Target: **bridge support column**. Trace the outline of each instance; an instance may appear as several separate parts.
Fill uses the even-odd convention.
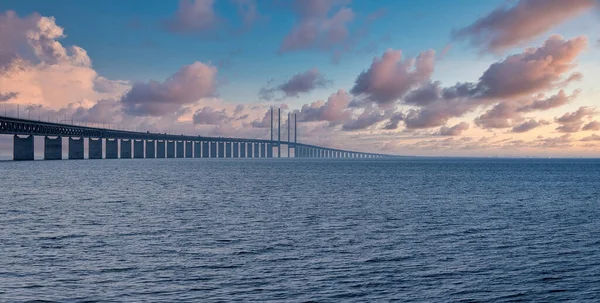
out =
[[[184,142],[182,141],[177,141],[176,144],[176,158],[183,158],[184,156]]]
[[[210,158],[217,158],[217,142],[210,142]]]
[[[118,159],[118,140],[116,139],[106,139],[106,159]]]
[[[156,141],[154,140],[146,140],[145,145],[145,158],[155,158],[156,152],[155,153],[156,145]],[[164,149],[163,150],[164,152]]]
[[[196,141],[192,144],[194,145],[193,150],[194,148],[194,153],[193,157],[196,158],[200,158],[201,156],[201,150],[202,152],[201,146],[201,142],[197,141]]]
[[[166,142],[167,146],[167,158],[175,158],[175,141],[168,141]]]
[[[120,158],[123,159],[131,159],[132,157],[132,144],[131,139],[121,139],[121,151]]]
[[[34,160],[34,136],[30,135],[22,138],[17,135],[14,135],[13,144],[13,160],[21,161],[28,160]]]
[[[241,142],[240,145],[240,158],[246,158],[246,154],[247,146],[246,142]]]
[[[260,156],[260,148],[259,143],[256,143],[255,141],[254,146],[254,150],[253,154],[254,158],[259,158]]]
[[[225,145],[225,157],[228,158],[232,158],[232,143],[230,142],[226,142]]]
[[[266,148],[267,144],[265,143],[259,143],[261,149],[260,153],[260,157],[262,158],[266,158]]]
[[[134,158],[138,159],[143,158],[144,158],[144,140],[133,140],[134,150]]]
[[[239,142],[233,142],[233,158],[239,158]]]
[[[253,143],[249,143],[251,142],[247,143],[247,156],[248,158],[252,158],[254,157],[253,154]]]
[[[193,142],[191,141],[185,141],[185,158],[192,158],[193,156]]]
[[[209,142],[205,141],[203,141],[202,144],[202,158],[209,158],[210,154],[210,147]]]
[[[62,158],[62,138],[63,137],[59,136],[53,139],[47,136],[45,136],[44,141],[44,160],[61,160]]]
[[[272,158],[273,156],[273,145],[271,143],[267,143],[267,156],[268,158]]]
[[[94,139],[89,137],[88,142],[88,158],[91,159],[102,159],[103,157],[103,139],[101,138]]]
[[[225,153],[224,142],[218,142],[218,156],[219,158],[223,158],[225,157]]]
[[[74,139],[73,137],[69,137],[68,144],[68,158],[71,159],[84,159],[84,139],[83,137],[79,137],[79,139]]]
[[[157,158],[166,158],[166,141],[162,140],[158,140],[157,143],[157,148],[156,150]]]

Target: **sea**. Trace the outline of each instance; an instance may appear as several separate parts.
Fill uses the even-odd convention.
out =
[[[395,159],[154,159],[0,162],[0,302],[480,302],[600,302],[600,160],[586,159],[399,158]]]

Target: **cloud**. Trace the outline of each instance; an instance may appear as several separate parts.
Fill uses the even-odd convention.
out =
[[[148,115],[151,116],[158,116],[174,112],[186,105],[190,105],[197,102],[199,99],[213,96],[216,92],[216,78],[217,69],[213,66],[198,62],[185,66],[163,82],[152,80],[148,82],[138,82],[134,83],[131,89],[125,93],[121,99],[124,109],[127,114],[138,116]]]
[[[206,106],[201,109],[196,111],[193,116],[193,124],[216,125],[220,125],[227,122],[232,119],[226,115],[225,109],[220,110],[216,110],[210,106]]]
[[[580,107],[576,112],[566,113],[560,117],[555,118],[555,122],[559,123],[561,125],[557,129],[558,131],[566,133],[572,133],[580,131],[584,123],[583,118],[588,117],[592,117],[595,113],[594,109],[589,107]]]
[[[0,93],[0,102],[3,102],[8,101],[12,99],[17,97],[18,95],[18,93],[16,92],[9,92],[5,93]]]
[[[257,8],[257,4],[255,0],[231,0],[237,6],[238,14],[240,15],[245,26],[248,27],[252,26],[257,20],[261,18],[261,16]]]
[[[580,141],[587,141],[585,142],[594,141],[600,141],[600,135],[594,134],[591,135],[587,137],[582,138]]]
[[[537,121],[533,119],[524,122],[520,124],[519,124],[512,128],[512,132],[517,133],[522,133],[527,132],[536,128],[543,125],[549,125],[549,121],[541,120]]]
[[[330,125],[335,125],[343,122],[349,119],[352,113],[347,108],[350,101],[351,97],[348,93],[341,89],[330,95],[326,102],[321,101],[317,101],[307,105],[303,105],[300,111],[297,111],[297,118],[299,122],[324,121],[330,122]]]
[[[385,121],[388,117],[385,112],[373,107],[368,107],[363,110],[364,111],[355,118],[356,119],[351,119],[345,122],[342,126],[342,130],[347,131],[352,131],[365,129],[374,125],[380,122]]]
[[[402,51],[389,49],[379,58],[375,58],[369,68],[358,76],[351,90],[351,94],[365,96],[368,100],[376,103],[381,106],[385,107],[391,105],[402,97],[409,91],[418,85],[428,81],[434,69],[435,55],[435,51],[429,50],[422,53],[414,59],[410,59],[402,61]]]
[[[278,52],[283,53],[309,49],[320,49],[329,50],[343,42],[348,38],[349,34],[348,24],[354,20],[355,15],[351,8],[343,7],[336,9],[335,8],[347,1],[333,0],[294,0],[292,6],[292,8],[297,17],[297,21],[291,31],[286,35],[279,48]],[[334,10],[332,14],[329,13]]]
[[[596,4],[595,0],[521,0],[511,6],[504,4],[465,28],[453,31],[452,35],[454,40],[469,40],[474,46],[478,47],[483,51],[499,52],[531,40],[547,32],[552,28],[590,9]]]
[[[164,27],[169,31],[175,33],[183,33],[208,32],[216,27],[219,19],[215,12],[213,7],[214,3],[214,0],[180,0],[177,11],[175,13],[172,17],[164,22]]]
[[[566,148],[571,147],[572,138],[569,134],[565,134],[565,135],[557,137],[549,138],[544,138],[536,140],[537,144],[536,147],[551,148]]]
[[[592,121],[583,126],[582,130],[585,131],[596,131],[600,130],[600,122],[598,121]]]
[[[328,80],[315,68],[308,70],[308,71],[296,74],[292,78],[281,84],[274,87],[262,87],[259,93],[260,98],[264,100],[270,100],[274,98],[277,93],[283,93],[283,97],[281,99],[289,97],[298,97],[300,94],[307,93],[318,88],[323,88],[332,82]]]
[[[441,136],[458,136],[460,135],[469,128],[469,124],[466,122],[461,122],[451,127],[444,126],[440,128],[439,132],[437,133]]]

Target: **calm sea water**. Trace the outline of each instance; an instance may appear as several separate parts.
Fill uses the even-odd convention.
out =
[[[229,302],[375,302],[379,301],[426,302],[487,301],[600,302],[600,160],[557,160],[427,159],[342,161],[278,160],[159,159],[153,160],[127,160],[0,162],[0,302],[20,302],[35,300],[63,302],[99,301],[108,302]]]

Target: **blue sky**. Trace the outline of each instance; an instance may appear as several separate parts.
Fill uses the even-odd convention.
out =
[[[71,115],[84,121],[117,120],[135,127],[219,135],[246,133],[250,136],[265,137],[263,110],[282,104],[286,111],[297,111],[305,121],[300,122],[306,141],[373,151],[385,149],[395,153],[449,155],[536,155],[544,147],[555,146],[551,153],[566,153],[558,147],[577,147],[578,155],[597,155],[592,128],[583,126],[594,121],[598,93],[594,79],[600,76],[598,50],[599,31],[598,2],[594,0],[513,0],[412,1],[406,0],[214,0],[160,1],[156,0],[102,1],[46,1],[0,0],[0,22],[10,27],[23,21],[23,31],[13,34],[0,31],[0,42],[19,46],[8,50],[18,57],[28,58],[26,54],[36,53],[24,70],[32,72],[0,76],[0,94],[9,110],[16,104],[39,107],[49,115]],[[502,84],[503,94],[489,95],[482,91],[468,98],[409,101],[409,95],[428,88],[432,82],[440,92],[455,89],[458,83],[487,88]],[[531,64],[544,68],[543,58],[532,60],[526,56],[527,47],[557,59],[562,55],[546,43],[576,47],[566,65],[545,67],[551,69],[529,83],[523,70],[514,75],[505,74]],[[67,50],[76,45],[88,54],[48,59],[31,39],[30,32],[45,33],[41,22],[54,17],[48,28],[64,31],[64,36],[48,36],[47,47]],[[296,29],[315,24],[319,36],[298,49],[279,51]],[[520,114],[527,106],[555,95],[564,99],[543,111]],[[495,84],[479,79],[495,65],[508,68]],[[216,17],[206,29],[196,23],[206,18],[196,10],[201,2]],[[255,6],[257,13],[249,24],[239,10],[239,3]],[[529,86],[512,93],[505,79],[522,77]],[[568,133],[559,117],[571,113],[581,116]],[[379,80],[375,62],[394,66],[395,72]],[[464,143],[496,138],[495,144],[473,147]],[[414,60],[423,56],[433,60],[418,67]],[[260,89],[274,92],[276,97],[266,100]],[[314,9],[309,17],[302,19],[302,9]],[[322,4],[327,8],[325,16],[315,13]],[[510,62],[511,55],[521,61],[521,67]],[[500,109],[522,108],[503,115]],[[184,30],[171,27],[176,23],[190,27]],[[15,11],[19,19],[9,18],[8,11]],[[184,9],[186,2],[196,8]]]

